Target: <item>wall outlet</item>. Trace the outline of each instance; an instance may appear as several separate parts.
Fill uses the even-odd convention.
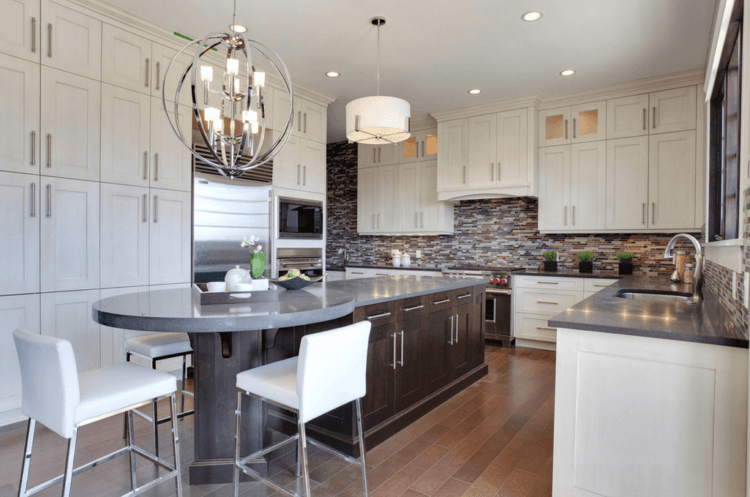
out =
[[[744,295],[743,293],[744,301],[744,305],[746,309],[750,309],[750,304],[749,306],[750,298],[750,273],[744,272],[743,278],[744,288]]]

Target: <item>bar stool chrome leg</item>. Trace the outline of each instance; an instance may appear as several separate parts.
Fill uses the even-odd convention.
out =
[[[182,367],[181,390],[181,405],[180,412],[184,412],[185,400],[186,381],[187,371],[186,360],[187,356],[183,354],[182,359]],[[182,420],[182,418],[179,419]]]
[[[153,423],[154,445],[154,453],[158,458],[159,454],[158,429],[158,422],[157,403],[156,399],[153,399],[152,404],[152,417]],[[153,370],[156,370],[156,360],[154,359],[151,364]]]
[[[130,449],[129,462],[132,491],[138,488],[136,472],[136,467],[135,452],[131,449],[135,446],[134,423],[133,412],[130,410],[125,413],[126,419],[127,445]]]
[[[305,423],[298,423],[299,437],[299,445],[301,448],[301,457],[302,461],[304,474],[305,492],[305,497],[311,497],[310,483],[309,478],[309,470],[307,454],[307,442],[305,428]]]
[[[19,485],[19,496],[25,495],[27,491],[27,487],[30,464],[34,437],[35,432],[36,422],[34,419],[29,418],[28,422],[26,442],[24,453],[24,457],[22,465],[21,479]]]
[[[179,471],[180,467],[180,455],[179,446],[178,425],[177,421],[178,419],[176,407],[176,398],[174,394],[170,397],[170,408],[173,449],[174,455],[174,469]],[[179,473],[175,479],[177,495],[182,497],[182,482]]]
[[[235,414],[235,459],[233,479],[234,493],[234,497],[238,497],[239,492],[239,480],[240,468],[238,464],[240,460],[240,443],[241,421],[241,398],[242,394],[238,389],[237,394],[237,398]]]
[[[360,459],[364,493],[365,497],[369,495],[367,480],[367,469],[365,455],[366,451],[361,409],[361,399],[356,399],[355,403],[356,403],[357,418],[358,432],[360,451]]]
[[[302,453],[301,438],[296,445],[296,459],[295,472],[295,476],[298,477],[301,475],[301,451]],[[299,416],[296,417],[299,418]]]
[[[63,485],[63,491],[62,493],[63,497],[69,497],[71,487],[74,465],[75,450],[77,441],[77,427],[73,427],[73,436],[69,439],[68,444]]]

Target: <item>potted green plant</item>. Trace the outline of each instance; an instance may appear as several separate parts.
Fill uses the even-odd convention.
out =
[[[588,252],[580,252],[577,254],[579,258],[579,273],[593,273],[593,261],[596,255],[592,252],[586,251]]]
[[[619,275],[629,275],[633,274],[633,260],[635,256],[634,253],[624,252],[622,253],[617,253],[616,256],[619,262]]]
[[[556,272],[558,268],[557,255],[556,251],[548,251],[543,254],[544,260],[544,271],[552,272]]]

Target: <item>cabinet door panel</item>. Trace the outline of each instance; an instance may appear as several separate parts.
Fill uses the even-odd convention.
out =
[[[13,335],[14,330],[21,328],[36,334],[40,334],[40,294],[18,296],[0,297],[0,364],[2,364],[2,381],[0,381],[0,412],[21,408],[21,383],[20,368]]]
[[[151,285],[162,284],[182,283],[191,281],[191,194],[187,192],[180,192],[151,189],[151,216],[149,241],[150,245],[150,256],[149,261]]]
[[[397,171],[394,166],[380,168],[380,184],[379,191],[381,200],[377,220],[378,230],[382,232],[392,232],[399,229],[397,204],[399,188]]]
[[[647,228],[646,205],[648,201],[648,137],[638,137],[607,141],[607,158],[606,229],[643,229]]]
[[[327,113],[326,107],[300,99],[300,109],[302,113],[302,130],[304,138],[320,143],[325,143],[327,121],[326,117]]]
[[[364,427],[367,429],[392,416],[395,411],[394,392],[394,345],[397,340],[394,323],[385,326],[375,327],[371,330],[367,358],[367,392],[362,401],[362,411]]]
[[[101,80],[101,59],[102,25],[100,21],[62,6],[49,0],[42,0],[42,10],[44,23],[41,29],[42,47],[42,64],[58,69],[96,80]]]
[[[587,144],[575,144],[571,146],[571,177],[570,181],[571,195],[571,230],[598,230],[605,229],[606,218],[605,214],[606,206],[606,142],[601,141]]]
[[[41,175],[96,181],[100,180],[100,103],[101,83],[85,78],[42,66],[41,126],[42,158]]]
[[[99,289],[83,291],[50,293],[42,294],[41,299],[42,318],[41,323],[41,335],[60,338],[71,342],[75,355],[77,368],[80,373],[101,367],[100,326],[91,318],[91,309],[93,305],[99,298]]]
[[[284,149],[274,158],[273,177],[273,185],[277,187],[295,189],[299,189],[301,184],[301,138],[295,135],[291,135]]]
[[[523,186],[528,184],[527,171],[527,136],[528,132],[527,125],[527,113],[526,108],[514,111],[502,112],[497,115],[497,187]]]
[[[136,186],[149,186],[150,159],[149,152],[149,136],[151,103],[148,95],[109,85],[102,85],[101,180],[105,182]]]
[[[44,196],[41,208],[41,286],[43,292],[90,289],[99,287],[99,183],[56,178],[42,178],[43,189],[39,193]]]
[[[606,138],[606,101],[602,101],[574,106],[571,109],[571,116],[573,120],[571,129],[572,131],[571,143],[578,143],[603,140]]]
[[[399,172],[399,193],[398,197],[399,211],[399,223],[402,231],[417,231],[420,227],[420,213],[421,209],[420,204],[420,172],[421,168],[419,164],[406,164],[401,166]]]
[[[102,28],[102,82],[148,95],[151,91],[151,85],[153,81],[152,68],[152,45],[151,41],[105,23]]]
[[[469,188],[490,188],[495,186],[497,179],[494,172],[495,168],[497,133],[497,115],[492,114],[474,117],[468,119],[468,168],[466,182]]]
[[[638,95],[609,100],[607,102],[607,138],[613,139],[647,135],[649,132],[649,112],[648,108],[649,104],[649,94]]]
[[[649,227],[655,229],[688,229],[693,227],[695,216],[695,187],[696,179],[695,156],[695,130],[675,133],[654,135],[649,138],[649,188],[650,216]]]
[[[132,337],[148,334],[147,332],[108,327],[100,324],[101,362],[101,367],[106,367],[125,362],[124,347],[125,340]],[[110,289],[101,289],[99,298],[102,299],[133,293],[146,292],[150,291],[148,286],[136,287]],[[148,305],[148,299],[144,298],[144,305]],[[170,361],[160,361],[159,365],[163,364]]]
[[[306,139],[302,139],[301,158],[302,170],[301,185],[301,189],[306,191],[318,193],[325,193],[327,185],[326,168],[326,145]]]
[[[452,361],[452,375],[451,380],[461,377],[470,370],[472,355],[471,340],[470,336],[473,326],[473,314],[471,308],[471,304],[466,304],[453,308],[454,320],[454,342],[451,347]]]
[[[40,5],[37,0],[0,0],[0,11],[2,15],[0,19],[0,53],[6,54],[16,57],[39,63],[40,59],[40,34],[41,30]]]
[[[446,204],[442,202],[438,201],[437,190],[437,186],[438,166],[436,161],[428,161],[420,164],[419,179],[419,229],[426,231],[440,231],[448,229],[452,231],[453,225],[446,226],[445,214]],[[454,208],[448,204],[450,209]]]
[[[285,126],[288,120],[289,108],[290,104],[289,99],[289,94],[284,91],[274,91],[273,100],[273,110],[274,114],[273,119],[274,129],[280,133],[284,131],[283,127]],[[292,109],[293,121],[290,128],[292,136],[302,136],[302,119],[299,101],[296,98]]]
[[[191,57],[185,51],[172,63],[165,84],[164,79],[167,68],[175,55],[178,51],[153,42],[151,49],[152,57],[152,72],[150,88],[152,97],[157,97],[161,102],[162,92],[162,88],[165,88],[165,97],[168,102],[174,102],[177,86],[182,75],[185,70],[192,61]],[[179,98],[179,103],[183,105],[192,106],[192,100],[190,94],[190,74],[188,74],[182,86]]]
[[[696,86],[688,87],[652,93],[649,96],[651,113],[650,134],[690,130],[696,128]]]
[[[565,108],[553,109],[539,112],[539,146],[541,147],[562,145],[570,143],[569,127],[570,111],[570,107],[563,107]]]
[[[151,119],[150,134],[151,166],[150,183],[151,187],[184,191],[190,191],[192,186],[192,156],[190,152],[176,136],[167,120],[160,98],[151,98]],[[182,130],[191,130],[192,118],[191,108],[181,107],[179,113]],[[173,105],[169,104],[168,110],[172,119],[174,119]]]
[[[376,166],[378,162],[378,156],[379,146],[368,145],[362,144],[358,144],[358,166],[359,168]]]
[[[425,394],[428,395],[436,391],[450,382],[452,375],[452,351],[449,343],[451,334],[452,308],[449,308],[429,314],[427,326],[423,340],[423,352],[425,360]]]
[[[459,190],[466,187],[466,167],[468,140],[468,119],[440,122],[438,132],[440,138],[438,146],[439,161],[440,167],[439,172],[440,186],[441,190]]]
[[[377,177],[377,173],[375,169],[368,169],[366,170],[360,170],[358,174],[358,231],[362,233],[370,233],[374,231],[376,226],[375,221],[375,209],[376,189],[378,184]]]
[[[569,230],[568,211],[570,201],[570,146],[564,145],[557,147],[539,149],[539,227],[540,231],[561,230]]]
[[[395,411],[398,412],[424,398],[425,385],[422,349],[421,344],[423,331],[427,323],[427,316],[422,316],[396,323],[395,331],[398,339],[397,353],[399,358],[395,376]]]
[[[7,173],[0,173],[0,225],[2,229],[3,242],[0,246],[0,295],[39,292],[39,255],[40,245],[39,202],[41,186],[38,176]]]
[[[40,85],[40,65],[5,55],[0,55],[0,84],[3,89],[0,105],[2,109],[0,113],[0,170],[38,174],[40,161],[38,145],[39,141]]]
[[[145,188],[105,184],[101,185],[101,288],[145,285],[149,284],[149,191]]]

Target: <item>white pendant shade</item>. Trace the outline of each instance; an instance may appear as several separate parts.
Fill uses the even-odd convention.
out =
[[[346,107],[346,128],[347,138],[354,142],[377,145],[377,144],[398,143],[410,137],[410,105],[407,101],[395,97],[381,96],[371,96],[362,98],[349,102]]]

